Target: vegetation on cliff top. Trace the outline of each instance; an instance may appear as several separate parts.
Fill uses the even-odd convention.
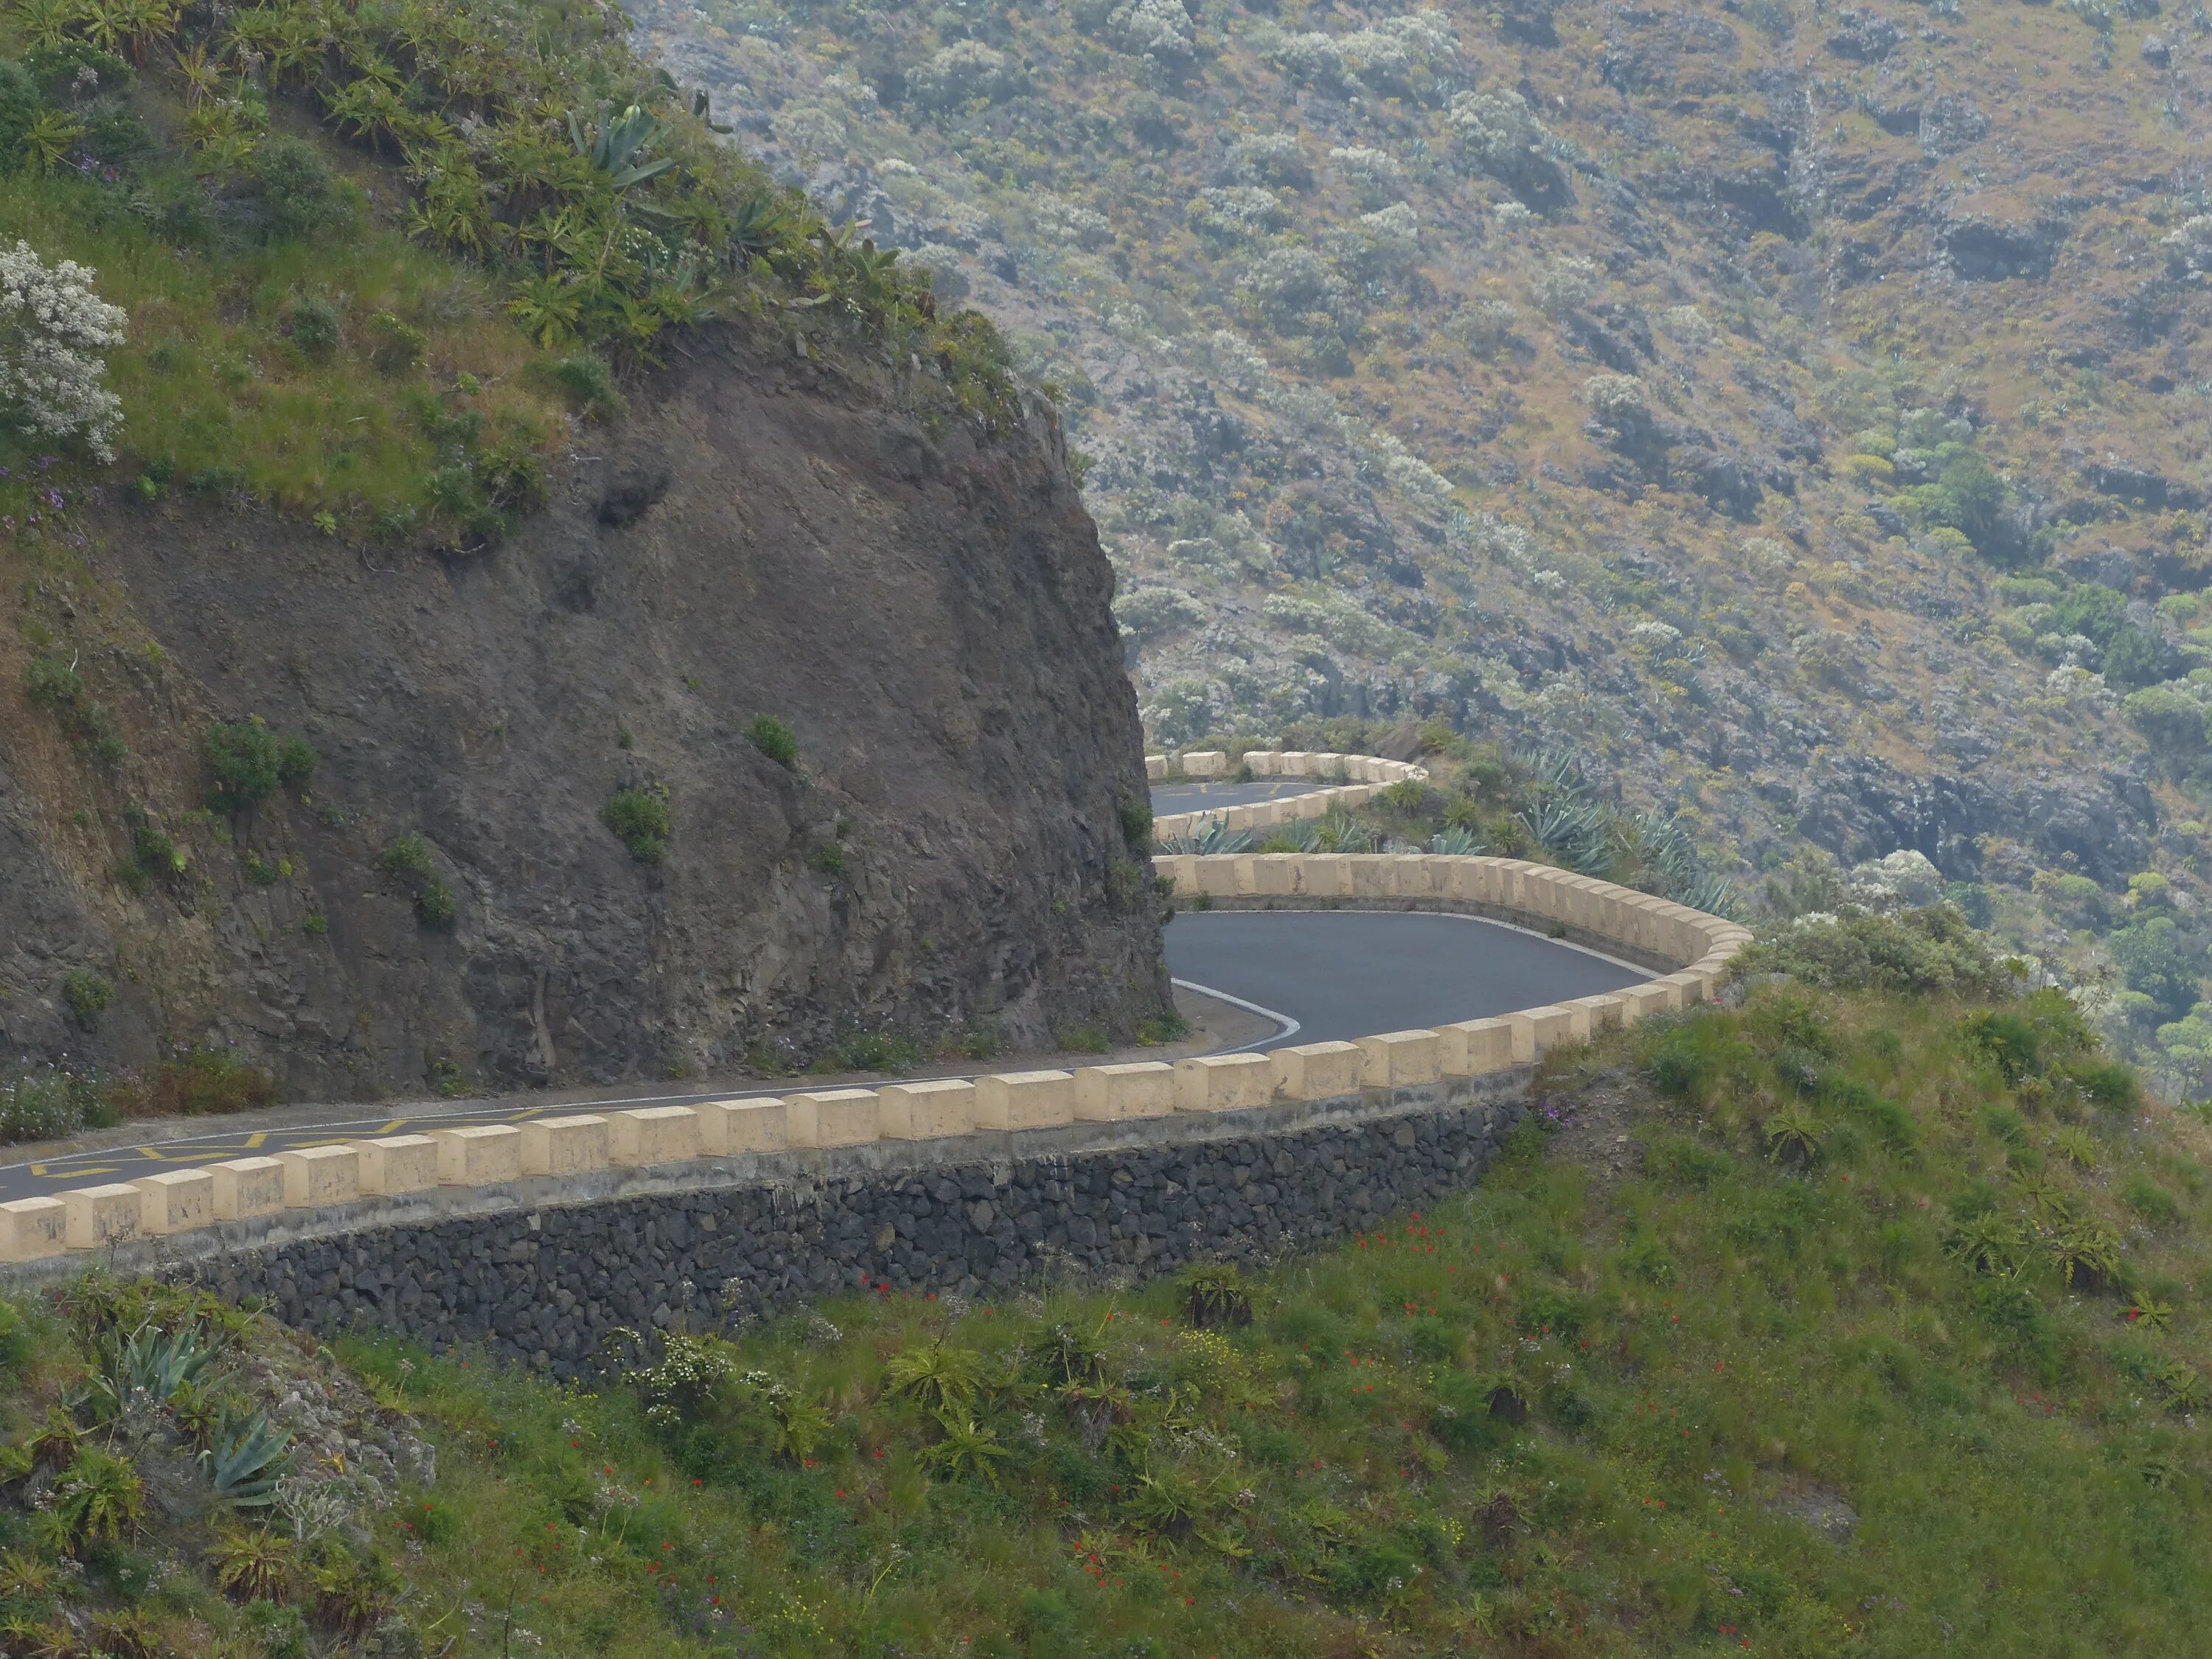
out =
[[[674,1334],[637,1358],[620,1342],[602,1391],[562,1389],[483,1361],[364,1336],[336,1346],[388,1425],[436,1444],[438,1482],[386,1492],[363,1529],[303,1546],[260,1507],[195,1531],[149,1506],[97,1537],[55,1520],[80,1443],[150,1483],[161,1466],[107,1431],[82,1386],[100,1353],[36,1312],[12,1349],[3,1614],[12,1650],[76,1651],[128,1606],[146,1653],[337,1651],[383,1613],[379,1651],[781,1655],[1583,1654],[2183,1651],[2212,1607],[2204,1412],[2212,1403],[2205,1123],[2144,1103],[2060,997],[1956,995],[1911,975],[1882,994],[1760,983],[1745,1006],[1657,1023],[1552,1060],[1508,1158],[1473,1192],[1248,1278],[1213,1267],[1125,1291],[1064,1290],[975,1306],[882,1284],[726,1339]],[[173,1300],[156,1308],[161,1329],[216,1316]],[[198,1419],[155,1405],[172,1437]]]
[[[768,347],[862,356],[932,418],[1006,419],[1012,392],[995,335],[978,315],[939,310],[927,274],[842,233],[715,138],[710,110],[629,48],[618,11],[592,3],[323,5],[283,0],[242,9],[28,0],[0,20],[0,230],[97,271],[99,292],[131,319],[110,364],[131,491],[150,501],[178,487],[264,495],[338,529],[479,544],[544,495],[536,453],[556,435],[566,407],[597,413],[616,398],[595,352],[622,368],[665,363],[685,330],[719,317],[745,323]],[[27,497],[15,531],[40,523]]]

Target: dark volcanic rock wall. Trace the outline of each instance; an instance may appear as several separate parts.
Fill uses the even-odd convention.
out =
[[[331,1331],[368,1323],[436,1345],[482,1342],[504,1355],[571,1376],[586,1368],[611,1330],[707,1329],[860,1283],[974,1295],[1011,1289],[1054,1274],[1153,1276],[1200,1258],[1257,1259],[1355,1229],[1373,1230],[1391,1212],[1467,1187],[1492,1160],[1526,1109],[1516,1098],[1492,1098],[1352,1126],[830,1180],[817,1185],[701,1192],[467,1218],[273,1247],[181,1269],[228,1297],[262,1296],[286,1323]]]
[[[1022,1041],[1081,1024],[1121,1032],[1164,996],[1156,920],[1131,883],[1118,806],[1146,791],[1136,710],[1109,608],[1112,579],[1047,415],[1002,440],[931,434],[877,396],[801,362],[765,371],[725,343],[660,375],[619,425],[584,429],[554,468],[552,506],[497,550],[446,561],[345,544],[273,516],[203,510],[114,514],[83,568],[52,572],[36,613],[112,713],[133,752],[104,769],[24,699],[23,642],[0,642],[0,1038],[21,1052],[143,1062],[167,1041],[228,1042],[276,1066],[299,1095],[418,1090],[430,1074],[505,1085],[690,1073],[770,1050],[803,1059],[850,1030],[900,1027],[925,1041],[980,1016]],[[305,787],[232,817],[197,811],[210,782],[199,747],[208,720],[254,716],[313,741],[323,760]],[[673,828],[661,864],[636,860],[604,820],[610,797],[624,787],[665,787]],[[185,875],[132,890],[114,872],[132,852],[131,809],[149,810],[188,854]],[[418,831],[457,907],[447,928],[417,915],[424,876],[383,867],[385,849]],[[117,1001],[88,1029],[70,1019],[61,988],[72,968],[112,979]],[[762,713],[796,728],[797,768],[778,765],[744,735]]]

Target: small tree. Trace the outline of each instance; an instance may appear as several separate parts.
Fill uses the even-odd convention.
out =
[[[95,272],[70,260],[47,266],[27,242],[17,240],[12,248],[0,249],[0,410],[18,429],[32,436],[55,439],[81,434],[94,456],[103,463],[114,459],[113,436],[121,421],[121,401],[106,386],[104,349],[123,342],[127,313],[98,298],[93,289]]]

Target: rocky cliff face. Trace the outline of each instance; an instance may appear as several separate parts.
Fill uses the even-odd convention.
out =
[[[441,562],[325,538],[295,522],[208,508],[105,511],[77,563],[48,565],[25,581],[21,625],[0,640],[0,1036],[15,1052],[140,1063],[180,1041],[235,1044],[301,1094],[366,1095],[457,1080],[503,1085],[657,1076],[815,1055],[854,1033],[896,1030],[927,1045],[977,1019],[1023,1042],[1079,1025],[1123,1034],[1164,996],[1156,919],[1137,880],[1120,808],[1145,794],[1138,715],[1109,608],[1113,581],[1047,412],[1000,440],[931,434],[867,390],[800,362],[764,369],[729,340],[698,343],[613,427],[585,429],[555,466],[551,506],[501,549]],[[210,808],[209,725],[256,718],[319,751],[313,775],[238,811]],[[636,856],[607,820],[621,791],[670,820],[659,861]],[[64,705],[33,700],[33,663],[70,666],[82,685]],[[798,751],[786,765],[748,735],[762,714],[789,723]],[[82,988],[112,984],[110,1007],[71,1011],[69,975]],[[93,730],[119,737],[129,753],[103,763]]]

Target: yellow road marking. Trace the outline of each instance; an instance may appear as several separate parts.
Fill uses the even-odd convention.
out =
[[[392,1120],[386,1123],[378,1133],[380,1135],[389,1135],[397,1132],[409,1121],[403,1118]]]
[[[256,1132],[247,1137],[245,1145],[247,1149],[258,1148],[266,1139],[266,1132]]]

